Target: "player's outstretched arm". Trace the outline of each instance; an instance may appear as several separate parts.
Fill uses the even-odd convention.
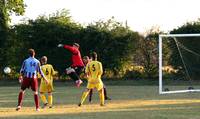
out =
[[[77,49],[72,46],[68,45],[60,44],[59,43],[57,47],[60,48],[61,47],[68,50],[73,53],[77,53]]]

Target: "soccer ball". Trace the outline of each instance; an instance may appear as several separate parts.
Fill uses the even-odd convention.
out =
[[[9,67],[5,67],[4,69],[4,73],[7,74],[11,73],[11,68]]]

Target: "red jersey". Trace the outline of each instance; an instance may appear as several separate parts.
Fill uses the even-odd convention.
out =
[[[66,45],[63,46],[63,47],[71,52],[72,54],[71,61],[72,59],[72,65],[70,66],[74,67],[79,66],[84,66],[84,63],[83,63],[81,55],[79,49],[72,46]]]

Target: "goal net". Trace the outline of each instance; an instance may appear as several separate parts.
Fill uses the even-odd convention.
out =
[[[200,34],[169,34],[167,35],[159,35],[159,93],[162,94],[178,93],[191,92],[199,92],[200,90]]]

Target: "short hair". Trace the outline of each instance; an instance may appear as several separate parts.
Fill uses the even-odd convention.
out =
[[[28,50],[28,54],[31,56],[33,56],[35,54],[35,50],[31,48],[31,49]]]
[[[89,59],[89,56],[84,56],[83,59]]]
[[[81,46],[77,43],[72,44],[77,47],[79,47]]]
[[[46,56],[42,56],[41,59],[41,63],[42,63],[46,64],[47,62],[47,57]]]
[[[92,52],[91,51],[90,56],[93,60],[97,60],[97,53],[96,52]]]

